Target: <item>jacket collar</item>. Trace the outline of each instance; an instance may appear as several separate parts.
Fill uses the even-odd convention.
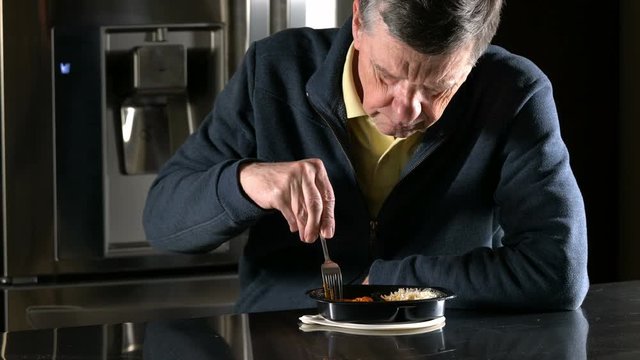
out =
[[[306,85],[307,96],[309,100],[326,122],[335,130],[342,132],[346,131],[346,110],[343,98],[342,85],[342,75],[344,64],[349,47],[353,40],[351,29],[352,18],[350,17],[337,32],[335,38],[323,63],[310,78]]]

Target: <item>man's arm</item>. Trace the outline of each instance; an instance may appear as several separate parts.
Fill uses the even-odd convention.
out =
[[[149,190],[144,212],[143,222],[148,240],[156,247],[173,251],[194,252],[211,250],[244,230],[266,213],[244,195],[238,181],[239,168],[245,162],[254,161],[256,144],[254,139],[252,118],[253,108],[253,67],[256,49],[252,46],[248,51],[240,67],[216,99],[215,107],[196,132],[192,134],[163,167]]]
[[[305,159],[297,161],[267,163],[257,160],[253,102],[255,47],[251,47],[247,53],[242,65],[217,99],[214,109],[197,132],[191,136],[163,168],[150,189],[144,215],[145,229],[150,242],[157,247],[175,251],[193,252],[210,250],[243,231],[265,214],[274,210],[279,211],[287,221],[292,232],[299,232],[301,241],[314,242],[321,231],[326,238],[333,237],[335,228],[334,213],[334,194],[324,165],[320,159]]]
[[[414,255],[403,259],[387,261],[376,260],[370,269],[369,278],[370,283],[425,284],[433,286],[442,286],[453,290],[459,295],[454,304],[461,306],[480,306],[529,307],[552,309],[574,309],[580,305],[588,289],[586,223],[583,200],[569,165],[569,156],[561,137],[550,84],[545,79],[538,82],[532,96],[526,101],[511,125],[506,143],[501,154],[503,164],[500,179],[494,194],[500,224],[504,232],[501,248],[478,248],[464,254],[448,256],[434,256]]]

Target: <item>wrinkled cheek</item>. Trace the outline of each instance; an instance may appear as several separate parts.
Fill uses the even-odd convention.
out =
[[[392,110],[390,104],[381,100],[376,101],[363,102],[363,108],[367,114],[373,116],[377,114],[381,114],[388,115],[390,114]]]
[[[388,94],[384,89],[379,88],[375,88],[368,92],[365,96],[363,100],[363,107],[368,113],[373,112],[379,111],[386,108],[390,108],[393,100],[393,97]]]
[[[434,111],[433,116],[434,122],[438,120],[441,117],[449,103],[450,99],[451,98],[442,98],[444,99],[439,99],[434,102],[433,107]]]

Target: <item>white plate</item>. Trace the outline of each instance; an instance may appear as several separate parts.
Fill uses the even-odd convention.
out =
[[[318,325],[344,329],[376,331],[385,330],[405,330],[429,328],[444,324],[445,318],[444,316],[425,321],[419,322],[388,323],[376,324],[364,324],[360,323],[338,322],[329,320],[320,315],[302,315],[299,319],[303,324],[312,325]]]

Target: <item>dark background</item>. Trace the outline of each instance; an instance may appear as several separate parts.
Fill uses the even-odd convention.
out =
[[[638,246],[632,234],[638,232],[627,228],[639,225],[622,219],[630,219],[629,207],[623,199],[634,196],[637,192],[633,183],[629,184],[624,174],[633,163],[621,157],[624,145],[634,147],[637,154],[638,145],[622,143],[626,138],[623,133],[628,127],[626,122],[638,122],[625,110],[621,111],[621,45],[626,33],[638,31],[625,24],[627,7],[624,1],[601,1],[593,5],[588,2],[573,0],[556,1],[546,0],[530,1],[506,0],[502,21],[494,42],[535,62],[551,78],[561,124],[562,133],[570,152],[572,166],[585,200],[589,238],[589,271],[592,283],[638,278],[638,266],[626,252]]]

